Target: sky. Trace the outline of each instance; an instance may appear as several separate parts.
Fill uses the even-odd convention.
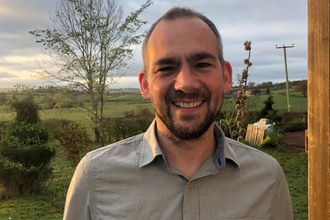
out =
[[[307,79],[307,0],[278,0],[274,1],[254,0],[153,0],[153,4],[146,9],[141,15],[141,19],[149,22],[142,28],[146,30],[165,12],[175,6],[185,6],[193,9],[203,14],[215,23],[222,37],[225,59],[231,63],[233,68],[233,84],[237,85],[237,77],[245,67],[243,61],[249,55],[244,49],[243,43],[247,40],[252,42],[251,56],[250,60],[253,64],[249,70],[248,82],[253,82],[257,84],[270,81],[274,83],[286,81],[284,58],[284,49],[275,47],[294,46],[286,49],[288,75],[289,81]],[[34,41],[38,40],[28,32],[37,29],[44,29],[52,25],[50,17],[60,1],[56,0],[0,0],[0,88],[11,88],[18,83],[31,86],[38,85],[45,85],[45,81],[35,78],[36,74],[41,71],[38,62],[48,58],[43,52],[42,46]],[[139,88],[137,76],[142,67],[141,50],[139,46],[134,49],[134,59],[130,64],[130,68],[122,78],[115,84],[111,85],[112,88]],[[147,0],[118,0],[119,5],[123,6],[126,15],[137,10]]]

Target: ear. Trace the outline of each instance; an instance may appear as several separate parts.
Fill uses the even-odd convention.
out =
[[[232,86],[232,68],[230,63],[226,61],[225,62],[223,66],[224,70],[223,71],[223,92],[225,93],[229,92]]]
[[[151,98],[147,77],[147,75],[144,70],[141,70],[138,76],[139,83],[140,87],[140,91],[143,98],[147,100],[150,100]]]

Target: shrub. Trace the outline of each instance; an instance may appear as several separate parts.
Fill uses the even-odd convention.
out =
[[[292,122],[288,123],[285,123],[283,126],[284,131],[287,132],[292,132],[303,131],[307,129],[306,123],[304,122]]]
[[[274,101],[273,96],[269,95],[266,101],[265,99],[263,102],[265,105],[261,110],[259,114],[258,121],[261,117],[262,118],[268,117],[266,116],[270,113],[268,112],[273,110],[272,106],[274,103]]]
[[[66,156],[70,163],[72,167],[75,167],[79,162],[83,155],[89,151],[89,146],[92,142],[87,133],[86,128],[78,124],[73,123],[68,126],[62,126],[58,134],[58,138],[61,144],[64,148],[64,149]]]
[[[48,132],[50,140],[59,140],[59,135],[65,128],[69,127],[70,124],[72,124],[72,121],[65,119],[56,119],[55,118],[51,119],[43,120],[43,125],[46,131]]]
[[[109,143],[112,143],[132,136],[146,131],[150,124],[154,118],[154,116],[152,115],[148,115],[146,116],[138,116],[122,118],[108,118],[104,119],[104,127],[107,136],[103,139]]]
[[[5,135],[6,125],[7,122],[0,122],[0,142],[3,140]]]
[[[16,112],[16,117],[7,124],[4,137],[0,144],[0,183],[4,189],[4,193],[3,197],[12,197],[18,195],[27,195],[35,193],[40,193],[44,188],[45,181],[52,175],[52,169],[49,165],[50,160],[55,154],[55,149],[53,145],[48,142],[48,134],[43,127],[38,116],[38,106],[34,103],[32,99],[25,99],[27,100],[15,101],[10,105]]]

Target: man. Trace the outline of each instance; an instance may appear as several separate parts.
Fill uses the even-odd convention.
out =
[[[293,219],[291,200],[283,171],[275,159],[255,149],[226,138],[221,130],[213,121],[221,108],[224,94],[230,90],[232,81],[232,71],[230,63],[224,60],[220,35],[212,22],[203,15],[185,8],[173,8],[160,18],[150,29],[143,44],[143,55],[144,67],[138,76],[142,97],[151,100],[155,113],[155,120],[145,133],[88,153],[79,164],[74,175],[68,191],[64,215],[64,219],[168,219],[172,220],[181,219],[191,220],[196,219],[275,219],[284,220]]]

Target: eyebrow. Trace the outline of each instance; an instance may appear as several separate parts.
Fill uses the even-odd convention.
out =
[[[156,65],[163,65],[174,64],[179,63],[179,60],[175,58],[169,57],[164,57],[166,58],[162,58],[158,60],[153,64]]]
[[[194,53],[186,57],[186,60],[189,62],[194,62],[205,59],[209,58],[213,59],[217,59],[215,58],[217,57],[212,54],[207,52],[196,52],[198,53]],[[178,59],[171,57],[166,57],[158,60],[153,64],[156,65],[162,65],[175,64],[180,63],[179,59]]]
[[[206,52],[197,52],[199,53],[194,53],[190,55],[186,58],[188,62],[195,62],[201,60],[210,58],[212,59],[216,59],[216,55],[215,57],[213,54]]]

